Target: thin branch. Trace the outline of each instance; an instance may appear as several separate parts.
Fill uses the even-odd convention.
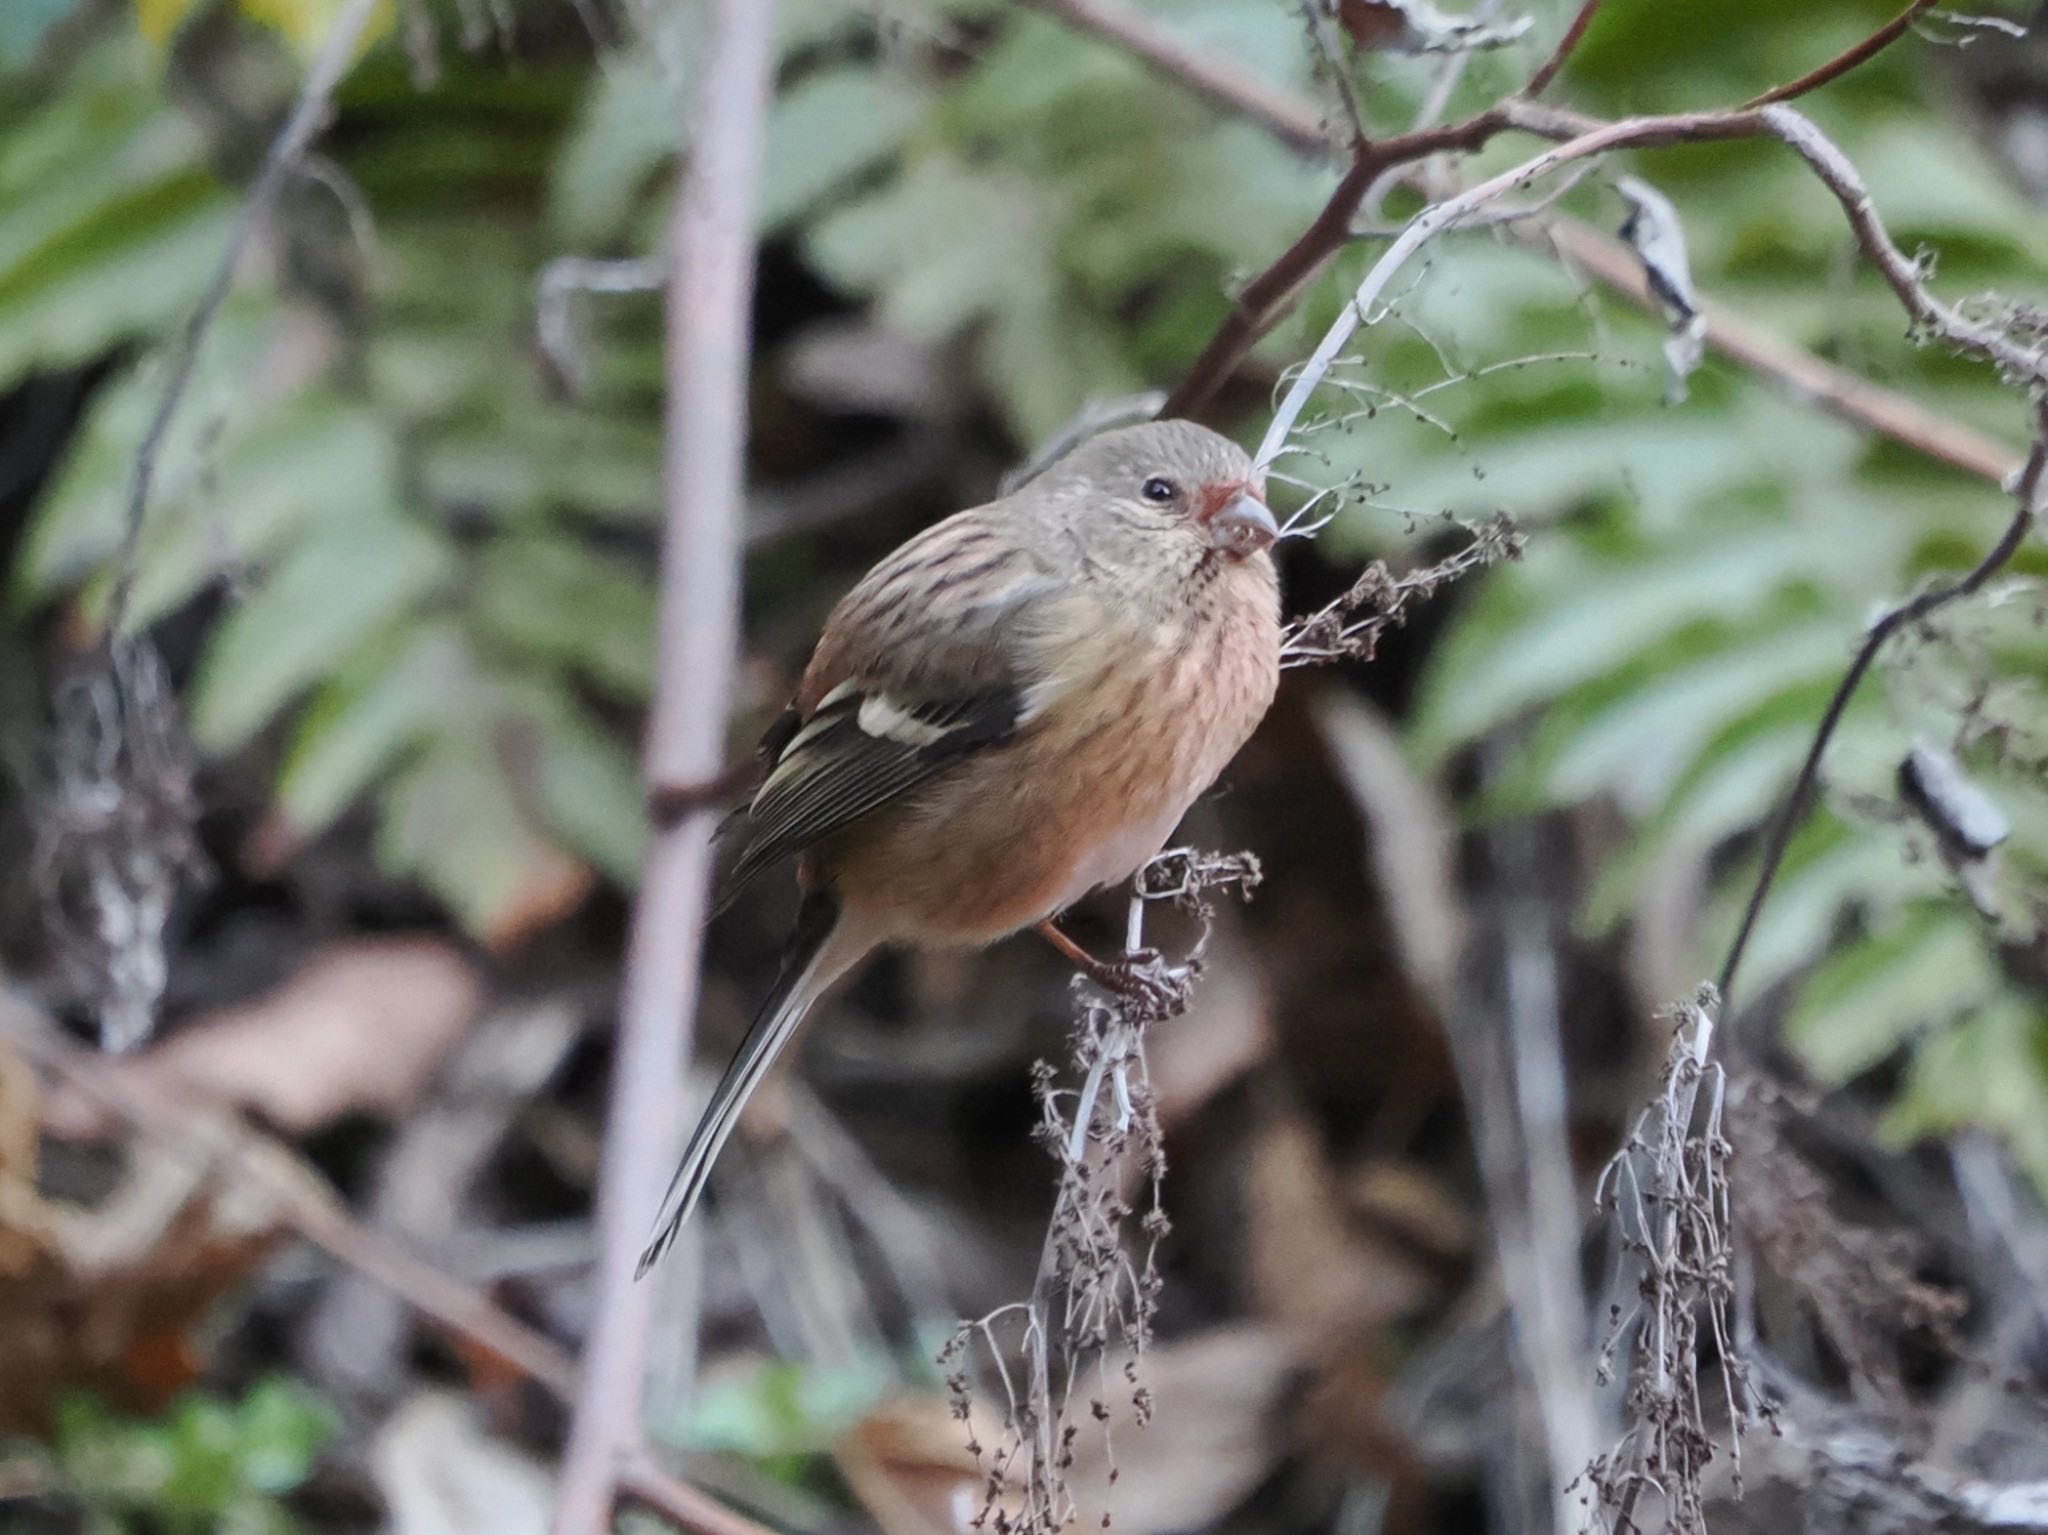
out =
[[[1892,241],[1877,214],[1868,189],[1849,158],[1807,118],[1788,106],[1770,105],[1758,114],[1772,132],[1805,160],[1841,203],[1862,251],[1891,288],[1915,325],[1995,365],[2006,377],[2039,387],[2048,382],[2048,348],[2023,346],[1995,326],[1967,318],[1957,310],[1934,299],[1925,286],[1927,271],[1923,263],[1905,256]]]
[[[1584,118],[1511,98],[1491,110],[1516,129],[1564,140],[1552,148],[1418,214],[1372,266],[1307,363],[1297,371],[1259,447],[1258,462],[1270,462],[1293,431],[1309,399],[1359,327],[1368,322],[1395,272],[1435,236],[1462,226],[1487,205],[1529,186],[1562,166],[1612,151],[1747,138],[1769,133],[1799,154],[1840,202],[1861,250],[1892,288],[1917,329],[1994,364],[2007,377],[2039,389],[2048,385],[2048,351],[2022,344],[1994,325],[1974,320],[1934,298],[1925,288],[1923,268],[1900,253],[1877,215],[1865,185],[1842,151],[1801,114],[1786,106],[1637,117],[1580,129]]]
[[[37,865],[44,888],[44,916],[60,949],[72,954],[81,994],[99,1013],[102,1042],[108,1049],[130,1049],[148,1035],[162,998],[166,976],[168,920],[175,897],[205,867],[197,836],[192,755],[177,703],[153,644],[126,633],[138,577],[143,533],[160,457],[196,371],[203,344],[230,291],[246,249],[324,120],[333,90],[349,64],[379,0],[349,0],[330,25],[283,126],[273,138],[238,212],[225,247],[172,348],[163,389],[136,449],[99,651],[57,695],[52,802],[39,827]]]
[[[2003,484],[2019,470],[2023,456],[2004,443],[1959,420],[1928,409],[1911,398],[1807,352],[1765,326],[1746,319],[1709,298],[1701,300],[1710,344],[1722,355],[1778,382],[1797,397],[1837,418],[1993,484]],[[1562,255],[1568,262],[1654,314],[1659,303],[1649,287],[1639,258],[1619,242],[1577,219],[1558,218],[1540,230],[1514,231],[1530,248]]]
[[[658,256],[605,260],[564,255],[550,261],[537,279],[535,302],[535,336],[542,355],[571,395],[581,395],[589,385],[589,365],[572,313],[573,299],[582,294],[621,296],[660,291],[668,275],[665,261]]]
[[[1256,342],[1331,258],[1353,239],[1353,222],[1368,191],[1382,174],[1433,154],[1451,150],[1476,150],[1511,125],[1503,108],[1496,107],[1455,124],[1427,127],[1381,140],[1361,142],[1321,212],[1276,260],[1243,288],[1226,317],[1162,408],[1163,416],[1188,416],[1203,410]]]
[[[1734,979],[1765,902],[1818,779],[1820,764],[1857,688],[1893,634],[1951,602],[1975,593],[2017,553],[2032,526],[2048,461],[2048,404],[2039,408],[2040,434],[2015,484],[2016,511],[2002,536],[1978,564],[1956,581],[1937,586],[1888,610],[1872,625],[1824,711],[1808,751],[1773,822],[1758,874],[1739,926],[1720,971],[1717,985],[1726,1017]]]
[[[1537,69],[1520,93],[1531,100],[1539,96],[1552,82],[1578,46],[1593,18],[1602,4],[1602,0],[1584,0],[1552,52]],[[1933,0],[1921,0],[1922,4]]]
[[[644,767],[650,785],[708,782],[721,769],[737,627],[749,325],[754,269],[754,213],[773,55],[773,0],[717,0],[705,9],[701,81],[667,247],[673,257],[668,297],[665,519],[657,644],[660,663]],[[598,1202],[599,1252],[596,1305],[552,1523],[556,1535],[598,1535],[609,1528],[617,1477],[644,1448],[639,1411],[655,1291],[634,1281],[637,1256],[661,1198],[676,1146],[678,1088],[697,1002],[713,828],[707,816],[686,816],[656,835],[643,872],[630,936]]]
[[[1763,127],[1759,114],[1703,112],[1631,119],[1596,126],[1453,197],[1432,204],[1416,216],[1373,265],[1305,364],[1298,370],[1274,414],[1254,459],[1261,464],[1271,463],[1292,434],[1310,398],[1360,326],[1368,322],[1393,276],[1421,247],[1501,197],[1523,190],[1561,166],[1619,148],[1637,148],[1755,136]],[[1467,127],[1497,115],[1503,124],[1551,135],[1578,118],[1510,100],[1469,121]]]
[[[194,375],[204,339],[232,287],[243,254],[283,184],[323,124],[333,92],[355,56],[365,30],[384,0],[350,0],[331,25],[310,65],[287,121],[272,142],[246,195],[226,247],[203,294],[181,331],[165,389],[137,450],[106,623],[107,634],[117,637],[125,625],[137,574],[141,539],[161,449]]]
[[[768,1527],[733,1510],[660,1467],[642,1445],[628,1452],[619,1471],[619,1494],[672,1521],[690,1535],[777,1535]]]
[[[1904,10],[1879,29],[1820,66],[1804,75],[1742,103],[1742,109],[1753,109],[1798,98],[1832,81],[1873,57],[1911,29],[1916,19],[1933,5],[1934,0],[1910,0]]]
[[[558,1397],[566,1399],[575,1387],[575,1362],[555,1342],[503,1311],[480,1293],[355,1220],[338,1201],[318,1193],[326,1181],[284,1142],[238,1125],[225,1140],[196,1123],[188,1105],[120,1082],[97,1056],[74,1045],[16,1000],[0,995],[0,1035],[11,1049],[69,1086],[112,1108],[158,1149],[207,1168],[214,1179],[223,1181],[230,1172],[262,1186],[287,1224],[336,1260],[386,1287],[435,1325],[482,1347]]]
[[[1861,378],[1781,339],[1768,329],[1709,301],[1705,306],[1708,345],[1722,355],[1776,381],[1832,415],[1973,475],[2001,484],[2017,469],[2018,454],[1962,422],[1929,409],[1909,396]],[[1312,107],[1227,64],[1209,57],[1162,32],[1150,19],[1101,0],[1020,0],[1133,54],[1165,76],[1266,129],[1282,142],[1305,152],[1333,147]],[[1654,303],[1643,287],[1639,261],[1624,246],[1576,220],[1559,219],[1549,229],[1550,239],[1531,247],[1559,253],[1604,284],[1640,303]],[[1224,366],[1223,348],[1212,340],[1169,406],[1175,414],[1198,410],[1241,359],[1242,350]],[[1225,323],[1245,349],[1274,322],[1276,310],[1259,313],[1253,300],[1270,291],[1258,278],[1244,290]],[[1317,268],[1291,247],[1283,259],[1307,275]],[[1284,300],[1300,287],[1275,280],[1269,288]]]
[[[1098,36],[1229,112],[1251,115],[1293,148],[1307,154],[1323,153],[1334,145],[1319,116],[1311,108],[1232,63],[1207,55],[1155,27],[1149,19],[1102,0],[1019,0],[1022,5],[1058,17],[1079,30]]]
[[[651,821],[658,828],[665,829],[701,812],[717,809],[724,802],[738,795],[759,772],[758,764],[750,756],[728,765],[713,775],[684,782],[655,782],[649,786],[648,808]]]

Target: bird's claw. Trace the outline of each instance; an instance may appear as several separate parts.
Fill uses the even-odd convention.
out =
[[[1086,977],[1107,992],[1136,1004],[1150,1015],[1165,1016],[1177,1011],[1185,999],[1188,978],[1183,970],[1166,966],[1159,951],[1150,949],[1131,951],[1116,961],[1095,960],[1083,968]]]

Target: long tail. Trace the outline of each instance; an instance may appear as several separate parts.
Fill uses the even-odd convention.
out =
[[[652,1236],[638,1261],[636,1277],[645,1275],[674,1242],[701,1195],[717,1157],[751,1096],[818,996],[861,957],[868,945],[850,942],[836,902],[828,895],[818,892],[806,897],[779,976],[714,1090],[692,1134],[666,1194]]]

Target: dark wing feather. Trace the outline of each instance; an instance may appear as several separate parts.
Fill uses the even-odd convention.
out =
[[[737,885],[777,859],[808,846],[893,799],[966,754],[1008,740],[1018,722],[1024,695],[1012,684],[966,697],[920,705],[912,717],[938,732],[937,739],[912,741],[871,734],[860,725],[860,707],[868,695],[854,694],[831,711],[836,717],[807,737],[779,763],[748,812],[748,840],[731,876]]]
[[[798,707],[781,718],[762,745],[771,767],[744,820],[745,845],[731,874],[733,890],[777,859],[802,850],[910,790],[964,756],[1008,740],[1022,724],[1033,677],[1024,673],[1015,626],[1020,609],[1055,586],[1049,575],[980,508],[940,524],[906,545],[866,577],[834,612],[800,692]]]

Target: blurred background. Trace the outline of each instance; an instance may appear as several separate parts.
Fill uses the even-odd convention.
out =
[[[594,1189],[625,924],[646,827],[635,757],[651,672],[662,392],[658,248],[696,66],[695,8],[640,0],[393,0],[344,72],[329,125],[254,230],[157,467],[127,611],[154,641],[118,690],[97,662],[137,454],[175,352],[338,0],[7,0],[0,7],[0,980],[0,1530],[120,1532],[541,1530],[566,1417],[559,1368],[591,1323]],[[1283,551],[1290,612],[1332,599],[1376,556],[1400,571],[1460,545],[1456,519],[1511,513],[1527,553],[1444,590],[1365,665],[1291,671],[1270,719],[1182,834],[1200,848],[1257,855],[1265,884],[1220,909],[1192,1010],[1148,1045],[1167,1163],[1148,1427],[1079,1433],[1072,1475],[1088,1519],[1126,1531],[1527,1531],[1574,1527],[1590,1498],[1565,1475],[1619,1435],[1627,1346],[1603,1353],[1619,1290],[1592,1185],[1656,1089],[1678,1004],[1714,973],[1756,869],[1758,834],[1879,605],[1977,560],[2012,513],[1994,484],[1852,426],[1716,355],[1672,399],[1658,323],[1560,257],[1538,223],[1438,241],[1359,340],[1361,392],[1293,469],[1345,493],[1329,527]],[[1705,1478],[1714,1530],[2048,1528],[2048,715],[2039,540],[1989,589],[1899,645],[1855,699],[1723,1022],[1739,1342],[1785,1420]],[[1089,403],[1178,381],[1231,303],[1323,206],[1335,170],[1051,16],[996,0],[783,0],[762,199],[736,755],[779,710],[828,607],[874,559],[942,514],[981,499]],[[953,1531],[984,1489],[937,1355],[956,1325],[1029,1291],[1052,1200],[1032,1066],[1069,1059],[1070,971],[1028,939],[983,954],[883,958],[818,1019],[725,1158],[695,1257],[663,1272],[648,1428],[696,1484],[784,1531]],[[2048,50],[2008,5],[2003,30],[1928,19],[1805,107],[1858,163],[1900,247],[1936,252],[1942,294],[2048,298]],[[2025,402],[1984,368],[1918,345],[1817,183],[1776,147],[1726,142],[1629,157],[1675,203],[1699,288],[1757,325],[2021,456]],[[1603,116],[1737,102],[1824,61],[1897,8],[1848,0],[1608,0],[1553,95]],[[1374,132],[1405,128],[1439,80],[1466,111],[1518,87],[1575,8],[1534,0],[1482,12],[1531,27],[1460,64],[1345,39],[1339,49]],[[1300,7],[1269,0],[1158,0],[1133,12],[1337,126],[1340,92]],[[720,1064],[770,978],[793,902],[768,879],[711,928],[699,1044]],[[1207,415],[1246,443],[1384,239],[1367,232],[1263,341]],[[535,1363],[426,1322],[389,1287],[393,1251],[494,1302],[558,1351]],[[1958,855],[1897,777],[1916,742],[1959,766],[2007,836],[1990,856]],[[1627,214],[1611,165],[1572,186],[1558,207],[1612,232]],[[1120,941],[1118,900],[1072,920],[1098,952]]]

